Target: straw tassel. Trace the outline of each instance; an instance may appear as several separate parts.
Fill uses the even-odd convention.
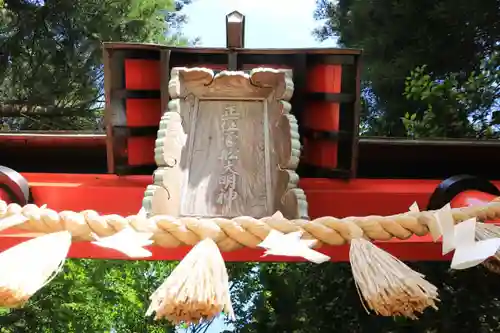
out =
[[[234,315],[230,297],[228,275],[221,253],[213,240],[207,238],[196,245],[179,264],[161,286],[150,296],[151,304],[145,315],[150,315],[155,311],[155,320],[164,318],[176,324],[183,322],[187,324],[196,324],[201,321],[210,320],[224,312],[234,319]]]
[[[19,244],[1,253],[0,254],[0,307],[15,308],[21,307],[27,302],[29,298],[54,278],[61,270],[65,260],[71,244],[71,233],[64,231],[38,237]]]
[[[422,313],[426,308],[431,307],[437,309],[436,302],[439,301],[436,287],[424,279],[423,275],[416,272],[398,259],[374,245],[373,243],[363,238],[362,230],[353,223],[349,223],[351,231],[350,252],[349,257],[356,287],[367,313],[370,309],[381,316],[402,316],[417,320],[417,314]]]

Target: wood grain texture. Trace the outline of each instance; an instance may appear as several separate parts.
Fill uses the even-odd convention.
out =
[[[271,215],[279,210],[288,218],[307,218],[307,202],[304,192],[297,187],[298,175],[294,172],[299,162],[300,148],[297,120],[290,113],[291,105],[286,101],[291,98],[293,91],[291,71],[261,68],[255,69],[249,73],[224,71],[216,75],[210,70],[203,68],[173,68],[169,85],[170,103],[161,120],[155,147],[155,159],[158,167],[153,176],[153,184],[146,189],[143,205],[149,215],[159,215],[209,217],[232,217],[246,215],[258,218]]]

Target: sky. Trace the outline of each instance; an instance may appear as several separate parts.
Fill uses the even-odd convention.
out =
[[[320,43],[313,38],[312,31],[318,24],[313,17],[315,6],[315,0],[194,0],[193,4],[186,6],[184,11],[188,17],[188,22],[182,30],[185,35],[190,38],[201,37],[201,46],[208,47],[225,47],[225,16],[236,9],[245,16],[246,23],[245,32],[245,48],[291,48],[314,47],[332,47],[336,46],[335,40],[330,40]]]
[[[194,0],[192,4],[185,7],[183,11],[188,16],[188,21],[182,30],[183,34],[190,39],[201,38],[199,46],[208,47],[225,47],[226,40],[225,23],[225,16],[236,9],[245,16],[245,48],[296,48],[319,47],[336,47],[336,40],[328,40],[321,43],[314,39],[312,32],[319,23],[314,20],[313,15],[315,8],[315,0]],[[217,320],[210,327],[206,333],[220,333],[226,328],[222,320]]]

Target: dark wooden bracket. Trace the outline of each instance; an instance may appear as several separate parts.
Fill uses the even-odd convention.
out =
[[[495,196],[500,196],[500,190],[491,182],[483,178],[470,175],[456,175],[445,180],[438,185],[430,197],[427,208],[429,210],[435,210],[440,209],[445,205],[453,200],[453,198],[462,192],[472,190],[478,191],[494,195]]]
[[[30,197],[30,188],[27,180],[20,174],[12,169],[4,166],[0,166],[0,190],[4,190],[9,196],[13,200],[11,201],[17,203],[22,206],[23,206],[29,203]]]

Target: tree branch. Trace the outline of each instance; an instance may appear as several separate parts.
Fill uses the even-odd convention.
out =
[[[46,118],[69,116],[78,116],[87,117],[91,116],[92,110],[86,107],[84,108],[70,108],[48,107],[30,107],[22,105],[0,105],[0,115],[3,117],[48,117]]]

